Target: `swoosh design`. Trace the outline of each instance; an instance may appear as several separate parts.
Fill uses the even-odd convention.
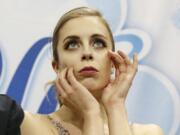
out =
[[[43,101],[42,101],[38,111],[38,113],[44,114],[48,114],[54,111],[55,111],[55,110],[57,106],[57,102],[56,98],[55,87],[53,86],[52,85],[48,91],[47,96],[44,97]]]
[[[7,91],[7,94],[12,97],[20,104],[23,98],[23,97],[27,83],[28,83],[28,79],[31,72],[32,68],[39,53],[43,48],[51,39],[52,38],[46,37],[37,41],[30,49],[26,54],[19,65],[11,81]]]
[[[128,35],[118,35],[114,37],[116,43],[117,42],[124,42],[122,41],[130,42],[133,46],[133,48],[129,55],[129,57],[133,57],[133,55],[135,52],[139,54],[141,51],[143,47],[143,45],[142,41],[138,36],[130,34],[126,34]]]

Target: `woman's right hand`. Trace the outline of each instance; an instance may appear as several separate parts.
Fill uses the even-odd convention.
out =
[[[59,96],[62,103],[80,113],[84,116],[90,113],[99,113],[100,111],[100,106],[98,102],[90,92],[79,82],[77,80],[74,75],[73,70],[73,68],[65,68],[59,73],[55,83],[57,90]]]

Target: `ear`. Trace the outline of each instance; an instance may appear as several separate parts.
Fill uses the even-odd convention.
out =
[[[59,69],[58,62],[57,62],[53,60],[52,62],[52,66],[55,72],[58,73]]]

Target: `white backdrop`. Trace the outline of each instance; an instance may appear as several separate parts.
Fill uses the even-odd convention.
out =
[[[67,0],[0,0],[0,93],[6,93],[15,99],[26,110],[36,113],[48,113],[54,110],[57,106],[52,87],[44,88],[45,84],[56,77],[51,67],[52,56],[51,51],[50,42],[54,26],[61,15],[70,9],[81,6],[89,6],[100,10],[108,21],[112,29],[116,45],[116,50],[120,49],[125,51],[131,57],[134,52],[138,52],[139,56],[139,70],[127,99],[127,105],[129,120],[133,122],[144,123],[155,123],[160,125],[163,129],[166,135],[180,135],[180,61],[179,63],[180,54],[180,0],[174,0],[127,0]]]

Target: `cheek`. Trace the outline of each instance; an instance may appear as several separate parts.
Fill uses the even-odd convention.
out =
[[[112,64],[110,59],[107,54],[107,53],[103,56],[105,57],[102,57],[99,61],[100,64],[101,62],[100,67],[101,65],[101,70],[102,72],[101,73],[103,80],[108,80],[110,78],[111,74],[111,70]]]
[[[103,72],[102,73],[103,79],[104,81],[108,81],[110,79],[111,73],[111,65],[109,61],[106,61],[108,62],[104,64]]]
[[[101,55],[104,56],[100,58],[102,59],[99,59],[100,64],[101,63],[103,68],[107,71],[109,71],[111,68],[112,63],[111,62],[110,58],[109,58],[107,53],[103,54],[105,55]]]
[[[63,69],[67,67],[75,67],[76,63],[77,65],[78,56],[69,54],[68,55],[66,54],[63,55],[63,54],[59,56],[59,65],[60,69]]]

